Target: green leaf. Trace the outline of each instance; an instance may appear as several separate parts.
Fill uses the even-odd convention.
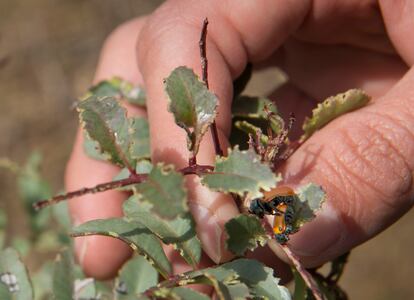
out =
[[[294,203],[294,209],[295,213],[294,215],[293,228],[295,232],[297,230],[306,223],[314,219],[316,215],[315,214],[321,207],[327,197],[324,191],[320,186],[311,183],[301,187],[296,191],[295,191],[297,195],[296,200]]]
[[[150,151],[149,130],[149,126],[148,122],[145,118],[141,117],[136,117],[134,118],[130,118],[130,128],[131,142],[130,149],[131,157],[136,160],[146,159],[150,159]]]
[[[292,298],[287,288],[278,284],[279,280],[273,276],[273,269],[267,267],[261,263],[255,260],[247,259],[242,259],[238,259],[228,263],[226,263],[218,267],[223,269],[230,270],[236,273],[240,281],[248,286],[250,293],[256,297],[272,300],[287,300]]]
[[[266,233],[260,221],[256,216],[250,215],[246,215],[242,214],[230,220],[225,224],[225,228],[227,235],[226,245],[228,250],[239,256],[243,255],[248,250],[254,250],[257,246],[257,244],[264,246],[269,238]]]
[[[210,125],[214,121],[218,100],[216,96],[208,90],[204,83],[200,81],[195,73],[189,68],[183,66],[175,69],[172,72],[165,80],[165,89],[169,99],[169,111],[173,113],[177,125],[183,128],[187,132],[188,138],[188,146],[189,150],[196,154],[198,151],[200,141]]]
[[[73,271],[73,264],[72,257],[69,251],[66,250],[59,254],[58,255],[55,264],[54,268],[53,277],[53,293],[54,299],[59,300],[72,300],[73,298],[74,287],[73,284],[74,280]]]
[[[235,127],[244,132],[248,135],[256,136],[257,133],[260,133],[260,142],[265,145],[267,144],[269,139],[267,135],[263,134],[262,135],[262,130],[258,127],[252,124],[247,121],[237,121],[234,123]]]
[[[152,208],[151,211],[163,218],[172,219],[187,212],[188,208],[186,203],[187,195],[184,185],[184,178],[182,174],[175,171],[173,165],[167,165],[160,164],[154,166],[146,181],[135,186],[137,191],[142,197],[142,199],[152,204]]]
[[[88,94],[83,98],[87,98],[93,95],[97,97],[119,97],[124,99],[133,104],[140,106],[145,107],[146,98],[145,91],[141,88],[137,86],[133,86],[133,84],[118,77],[114,77],[111,79],[102,81],[90,88]]]
[[[261,162],[259,157],[253,150],[241,151],[236,147],[233,151],[229,151],[228,157],[217,157],[216,160],[214,172],[202,175],[202,183],[214,190],[230,193],[235,193],[243,197],[247,193],[252,198],[263,196],[261,190],[269,190],[274,187],[280,179],[273,174],[269,166]]]
[[[32,287],[27,271],[25,267],[21,261],[18,254],[13,248],[8,248],[0,252],[0,299],[5,300],[29,300],[33,299],[33,294]]]
[[[257,119],[258,118],[266,118],[265,106],[270,111],[274,113],[278,115],[278,111],[276,107],[272,102],[272,101],[267,98],[262,97],[240,96],[235,99],[232,104],[232,111],[233,117],[240,117]]]
[[[297,269],[292,268],[292,272],[294,276],[294,283],[295,281],[294,287],[294,291],[293,300],[307,300],[308,289],[301,275],[295,270]]]
[[[51,261],[48,261],[42,265],[40,269],[36,271],[32,278],[33,288],[35,296],[34,300],[52,299],[53,281],[53,270],[54,266]]]
[[[311,118],[306,118],[304,122],[303,127],[304,133],[301,139],[303,141],[307,139],[316,131],[320,129],[328,123],[334,119],[344,114],[365,106],[370,100],[370,97],[360,90],[356,89],[351,89],[344,93],[339,94],[328,98],[321,103],[313,110]]]
[[[121,218],[111,218],[113,219],[93,220],[76,227],[72,231],[71,236],[75,237],[79,236],[102,235],[120,239],[126,243],[135,251],[142,255],[149,260],[163,277],[167,278],[171,271],[171,266],[164,252],[160,242],[157,237],[152,234],[149,230],[139,223],[135,222],[128,222]]]
[[[82,126],[86,131],[89,137],[93,140],[99,143],[99,151],[112,162],[121,166],[127,166],[132,170],[134,164],[130,156],[129,151],[131,144],[131,140],[129,135],[130,127],[130,123],[126,116],[126,111],[119,103],[116,99],[110,97],[106,98],[98,98],[93,96],[77,104]]]
[[[188,300],[208,300],[211,298],[206,295],[198,292],[192,289],[181,287],[176,287],[171,290],[172,296],[175,297],[171,299]]]
[[[158,282],[158,274],[156,270],[149,264],[145,258],[141,256],[138,256],[128,261],[120,271],[115,284],[116,286],[115,291],[116,299],[121,300],[131,299],[135,299],[135,295],[142,293],[151,287],[155,286]]]
[[[132,221],[139,222],[160,238],[165,244],[172,244],[189,265],[196,267],[200,260],[201,254],[201,244],[196,234],[194,221],[190,213],[185,214],[172,220],[167,220],[150,213],[151,206],[146,203],[139,203],[138,196],[132,196],[125,202],[123,207],[126,218]]]

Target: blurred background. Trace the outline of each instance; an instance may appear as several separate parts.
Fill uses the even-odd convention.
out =
[[[163,1],[159,0],[64,0],[0,0],[0,7],[0,157],[6,157],[21,164],[25,162],[32,151],[37,150],[43,154],[42,174],[51,185],[54,192],[62,189],[65,164],[69,156],[74,135],[77,125],[77,116],[70,108],[74,100],[86,91],[92,80],[100,49],[106,36],[118,25],[131,18],[149,13]],[[341,285],[346,291],[351,299],[414,299],[414,287],[411,281],[414,274],[414,243],[412,231],[414,223],[414,211],[412,210],[384,233],[354,250],[351,255]],[[7,227],[8,235],[26,236],[30,233],[30,224],[25,218],[23,206],[17,193],[14,175],[0,167],[0,208],[6,211],[9,219]],[[255,76],[248,89],[252,94],[265,92],[278,75],[273,72],[265,71]]]

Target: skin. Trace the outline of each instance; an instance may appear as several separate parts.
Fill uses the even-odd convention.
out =
[[[154,161],[165,161],[183,168],[188,158],[184,131],[175,125],[171,114],[166,111],[167,104],[162,82],[175,67],[185,65],[194,69],[200,76],[200,61],[197,43],[203,18],[208,17],[210,22],[207,44],[210,88],[220,99],[217,124],[222,145],[226,145],[230,127],[232,81],[240,75],[248,61],[260,66],[277,65],[287,73],[291,81],[289,85],[275,94],[282,112],[294,111],[300,121],[317,100],[354,87],[362,88],[374,98],[370,105],[338,118],[316,133],[282,167],[286,185],[293,187],[302,183],[314,182],[321,185],[327,192],[328,200],[316,219],[291,238],[290,245],[293,251],[300,256],[306,266],[316,266],[341,254],[381,232],[411,208],[413,204],[414,136],[414,50],[414,2],[399,0],[374,1],[290,0],[220,0],[198,1],[167,1],[149,16],[128,22],[114,31],[104,44],[94,82],[116,75],[145,86],[148,96],[148,111],[128,106],[129,115],[146,115],[150,123],[152,157]],[[232,199],[224,195],[212,192],[199,185],[196,178],[188,178],[190,194],[190,207],[199,226],[198,231],[206,254],[202,266],[232,258],[224,249],[223,224],[239,212]],[[89,275],[99,278],[110,278],[130,255],[128,248],[119,241],[102,237],[76,238],[76,250],[80,263]],[[90,159],[82,152],[82,137],[78,134],[66,172],[66,185],[69,191],[111,180],[118,171],[116,167]],[[127,195],[114,191],[110,191],[97,195],[88,195],[70,201],[70,211],[75,224],[98,218],[121,216],[121,204]],[[258,250],[260,258],[273,267],[280,266],[279,258],[285,259],[277,245],[272,244],[270,248]],[[202,164],[212,164],[214,160],[214,148],[208,133],[201,146],[197,161]],[[168,248],[168,254],[174,256],[174,272],[180,272],[186,269],[181,260]]]

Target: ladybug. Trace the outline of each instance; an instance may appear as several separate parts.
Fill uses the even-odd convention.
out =
[[[294,209],[293,205],[295,200],[296,195],[290,187],[282,186],[263,193],[265,197],[253,199],[250,204],[249,212],[256,215],[260,218],[262,218],[266,215],[274,215],[273,231],[276,239],[279,243],[284,244],[289,240],[289,236],[293,231]]]

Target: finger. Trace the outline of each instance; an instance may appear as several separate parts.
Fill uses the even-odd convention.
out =
[[[135,46],[140,29],[144,23],[144,19],[136,19],[121,26],[109,37],[103,48],[94,81],[97,82],[104,79],[108,79],[114,76],[119,76],[134,83],[142,84],[142,80],[137,68]],[[102,279],[112,277],[119,268],[130,255],[130,250],[126,244],[115,239],[99,236],[75,238],[75,249],[78,259],[87,275]],[[111,181],[115,175],[119,173],[119,168],[111,164],[93,159],[87,156],[83,149],[83,134],[79,129],[72,154],[67,166],[65,182],[67,190],[75,190],[85,187],[93,186],[99,183]],[[95,195],[86,195],[69,201],[69,207],[73,223],[77,225],[90,220],[122,216],[122,203],[128,194],[113,190]],[[145,116],[145,111],[136,107],[128,105],[128,116]]]
[[[200,74],[200,61],[198,44],[203,18],[208,17],[210,22],[207,39],[207,54],[209,62],[209,79],[211,90],[219,97],[220,103],[218,109],[217,124],[222,147],[227,145],[227,138],[230,128],[230,112],[232,93],[232,80],[241,73],[248,60],[257,61],[266,57],[281,43],[286,36],[298,26],[306,14],[307,6],[301,3],[286,5],[284,1],[245,2],[241,6],[240,1],[173,1],[165,2],[149,19],[140,36],[138,48],[138,59],[144,79],[148,97],[148,115],[150,123],[151,147],[154,161],[164,161],[175,164],[179,168],[184,167],[188,160],[185,133],[175,124],[172,116],[167,110],[167,102],[164,92],[163,81],[174,68],[183,65],[190,67]],[[210,191],[199,184],[199,178],[189,178],[190,206],[197,223],[197,230],[205,251],[214,262],[226,260],[230,256],[224,249],[224,240],[223,227],[228,219],[238,214],[238,209],[230,197]],[[202,143],[198,157],[198,163],[211,165],[214,161],[214,147],[208,132]]]
[[[352,113],[347,114],[330,123],[307,141],[289,160],[284,168],[286,184],[294,185],[313,182],[321,185],[327,193],[327,200],[317,218],[292,237],[290,244],[293,251],[300,255],[307,266],[316,266],[337,256],[376,235],[394,222],[412,206],[414,201],[413,186],[414,154],[414,95],[412,88],[414,81],[414,69],[411,69],[396,86],[373,104]]]

